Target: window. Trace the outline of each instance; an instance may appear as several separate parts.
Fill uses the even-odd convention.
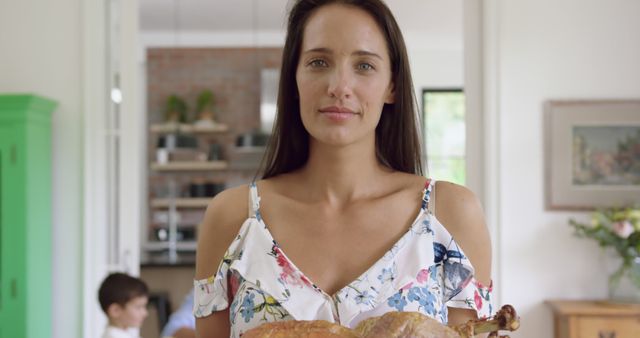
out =
[[[445,180],[464,185],[466,181],[466,163],[465,137],[466,133],[465,118],[465,97],[462,89],[424,89],[422,94],[423,110],[423,141],[426,146],[427,171],[429,176],[439,180]]]

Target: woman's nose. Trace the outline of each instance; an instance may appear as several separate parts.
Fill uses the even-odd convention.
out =
[[[339,99],[348,98],[352,95],[352,83],[353,79],[352,75],[346,68],[342,67],[338,67],[331,73],[328,88],[328,95]]]

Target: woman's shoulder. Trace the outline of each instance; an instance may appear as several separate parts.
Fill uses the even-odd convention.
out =
[[[467,187],[447,181],[436,181],[434,189],[435,203],[434,212],[450,233],[467,232],[477,227],[481,228],[485,227],[483,210],[480,202],[476,195]]]
[[[392,171],[384,174],[380,176],[379,182],[382,184],[386,184],[396,188],[396,189],[409,190],[421,189],[425,187],[425,183],[429,181],[426,177],[416,174],[398,171]]]
[[[207,212],[209,213],[215,214],[217,220],[223,221],[227,220],[231,221],[241,219],[245,219],[248,213],[249,193],[249,184],[244,184],[242,185],[226,189],[215,196],[209,203]]]
[[[483,283],[489,283],[489,279],[491,259],[491,241],[484,214],[480,201],[471,190],[461,185],[445,181],[436,181],[435,186],[435,208],[434,213],[439,221],[446,229],[460,246],[471,261],[478,274],[478,279]]]
[[[243,223],[248,217],[249,189],[248,184],[236,187],[227,189],[219,193],[210,201],[205,213],[203,220],[198,229],[198,246],[196,256],[196,275],[197,279],[206,278],[212,275],[217,264],[211,264],[212,261],[217,262],[221,260],[224,253],[239,231]]]

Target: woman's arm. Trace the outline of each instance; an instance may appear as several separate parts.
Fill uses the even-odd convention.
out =
[[[437,182],[435,190],[435,211],[436,216],[446,228],[463,251],[471,263],[475,271],[474,278],[483,285],[491,285],[491,242],[483,211],[479,201],[473,193],[465,187],[448,182]],[[449,307],[449,324],[459,324],[464,323],[471,319],[477,319],[477,315],[474,310]]]
[[[226,190],[212,199],[207,209],[202,223],[199,227],[196,257],[196,273],[195,278],[199,280],[209,278],[215,274],[225,252],[237,234],[240,227],[246,218],[248,210],[248,190],[247,185]],[[197,337],[208,338],[228,338],[230,333],[229,313],[228,309],[217,311],[203,318],[196,318],[196,331]]]

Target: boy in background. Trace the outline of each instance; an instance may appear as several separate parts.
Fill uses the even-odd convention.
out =
[[[113,273],[105,278],[100,287],[98,295],[99,301],[102,309],[108,317],[108,325],[102,338],[139,338],[139,330],[144,320],[147,316],[148,288],[146,284],[141,280],[123,273]]]

